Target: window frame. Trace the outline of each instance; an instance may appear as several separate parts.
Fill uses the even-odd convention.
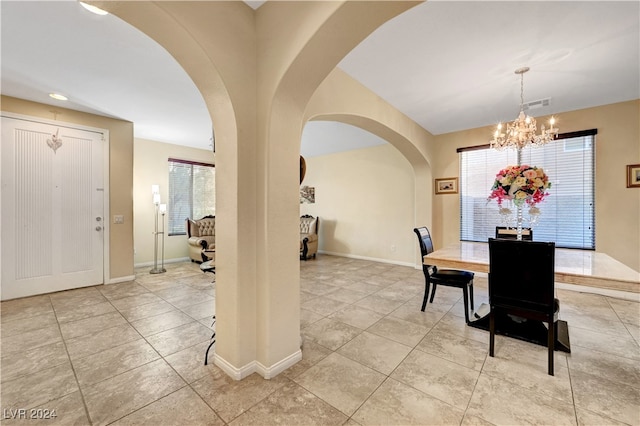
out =
[[[586,158],[591,164],[590,168],[582,166],[583,177],[585,171],[590,172],[590,180],[587,184],[587,192],[582,192],[592,197],[582,206],[591,207],[587,210],[581,209],[585,218],[584,222],[587,226],[582,228],[583,236],[580,244],[575,244],[570,238],[566,241],[555,242],[557,247],[586,250],[595,250],[596,246],[595,217],[596,210],[595,206],[596,196],[595,192],[596,174],[596,142],[597,128],[588,130],[559,134],[552,143],[564,140],[562,144],[566,151],[566,140],[576,138],[591,137],[590,152]],[[460,190],[459,194],[460,232],[459,237],[461,241],[486,242],[472,230],[480,223],[480,234],[487,231],[483,229],[482,223],[487,224],[496,221],[486,216],[479,216],[479,222],[476,221],[474,216],[480,207],[473,205],[473,199],[477,197],[477,188],[474,194],[469,194],[465,180],[472,178],[463,169],[463,160],[462,153],[471,151],[484,150],[490,150],[490,144],[481,145],[459,148],[455,151],[460,154],[459,159]],[[534,228],[534,237],[537,237],[535,229],[544,226],[544,203],[540,205],[543,215],[539,224]],[[493,182],[494,178],[493,171],[487,169],[483,179]],[[537,160],[533,160],[531,165],[541,166],[553,174],[556,170],[548,165],[534,164]],[[563,210],[559,204],[554,204],[555,210],[551,211],[561,217]],[[557,238],[546,238],[545,240],[557,240],[562,231],[558,232],[556,228],[553,232]],[[550,150],[549,155],[553,161],[560,161],[560,157],[553,157],[554,152]],[[469,215],[471,215],[473,223],[469,230]],[[488,183],[486,193],[488,197],[490,190],[490,185]],[[497,213],[497,205],[493,202],[487,204],[496,208]],[[553,148],[549,144],[547,147],[557,152],[557,146]],[[533,150],[544,150],[544,147],[533,148]],[[473,208],[472,212],[465,211],[465,208]],[[496,222],[496,227],[504,224]],[[514,156],[516,150],[511,150]],[[471,206],[466,205],[471,201]],[[527,160],[522,163],[527,164]],[[532,150],[531,154],[535,155]]]
[[[215,164],[203,162],[173,158],[168,158],[168,167],[170,168],[172,163],[176,163],[191,166],[190,180],[189,209],[189,214],[187,218],[195,219],[197,218],[192,217],[194,209],[193,202],[193,181],[194,179],[193,166],[212,168],[215,176]],[[188,234],[184,225],[181,232],[172,232],[171,221],[171,215],[174,210],[173,206],[170,204],[172,199],[172,180],[169,172],[168,181],[168,186],[169,190],[168,194],[169,202],[167,206],[168,214],[168,223],[167,236],[180,236]]]

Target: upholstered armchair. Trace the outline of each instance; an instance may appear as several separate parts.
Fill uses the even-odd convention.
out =
[[[192,261],[198,262],[202,262],[202,251],[205,249],[215,249],[215,216],[206,216],[198,220],[186,219],[186,229],[188,238],[189,256]]]
[[[306,260],[311,257],[315,258],[318,248],[318,233],[317,235],[319,218],[315,218],[309,215],[303,215],[300,219],[300,260]]]

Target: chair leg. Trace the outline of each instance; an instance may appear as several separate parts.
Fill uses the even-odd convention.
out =
[[[474,308],[474,299],[473,284],[473,280],[471,280],[469,284],[470,303],[470,306],[473,311]]]
[[[493,309],[490,310],[489,318],[490,326],[489,324],[490,338],[490,342],[489,355],[494,358],[494,354],[495,326],[495,314]]]
[[[430,303],[433,303],[434,297],[436,292],[437,284],[435,283],[434,282],[433,286],[430,299]]]
[[[425,291],[424,295],[423,300],[421,311],[424,312],[425,310],[429,294],[430,284],[428,279],[425,279]]]
[[[548,374],[554,377],[554,359],[555,341],[555,337],[556,323],[553,322],[553,318],[551,318],[549,323],[548,332]]]
[[[466,324],[469,324],[469,313],[468,298],[469,296],[467,286],[463,286],[463,297],[464,311]]]

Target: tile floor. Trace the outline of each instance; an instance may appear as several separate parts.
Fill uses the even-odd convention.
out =
[[[237,383],[213,366],[203,366],[203,355],[210,339],[215,290],[210,274],[203,275],[194,263],[168,264],[166,274],[150,275],[147,268],[137,271],[135,282],[87,288],[1,303],[1,390],[2,426],[17,423],[83,425],[87,424],[218,425],[226,424],[349,425],[461,424],[465,425],[516,424],[640,424],[640,304],[602,296],[558,290],[562,305],[561,317],[569,322],[572,354],[556,353],[556,376],[546,375],[546,348],[498,336],[495,358],[488,357],[488,333],[465,326],[460,290],[441,287],[425,313],[420,312],[423,288],[423,272],[411,268],[323,255],[316,260],[301,262],[301,330],[303,337],[303,360],[275,378],[267,381],[255,374]],[[54,420],[16,420],[17,409],[26,409],[25,415],[45,416],[55,409]],[[486,300],[486,278],[476,278],[476,305]]]

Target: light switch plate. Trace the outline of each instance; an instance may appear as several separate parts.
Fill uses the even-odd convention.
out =
[[[113,223],[116,224],[123,224],[124,222],[124,216],[122,215],[114,215],[113,218]]]

